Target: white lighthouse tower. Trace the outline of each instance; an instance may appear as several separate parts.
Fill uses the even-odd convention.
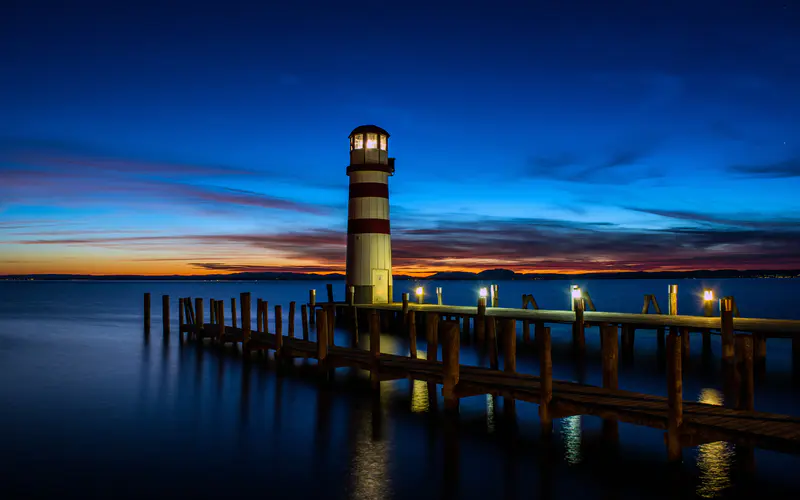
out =
[[[372,125],[365,125],[355,128],[350,134],[350,163],[346,170],[350,180],[348,214],[348,234],[346,264],[346,284],[355,288],[355,302],[359,304],[392,302],[392,271],[388,187],[388,177],[394,173],[394,158],[388,158],[388,133],[382,128]]]

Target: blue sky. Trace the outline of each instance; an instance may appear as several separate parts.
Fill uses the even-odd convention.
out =
[[[185,274],[247,269],[343,270],[349,130],[371,122],[389,130],[397,169],[390,185],[395,268],[401,272],[507,267],[520,271],[637,270],[713,268],[800,268],[800,120],[800,4],[768,0],[728,2],[498,2],[343,4],[324,2],[195,4],[183,2],[10,2],[0,6],[3,77],[0,91],[0,273],[61,272]]]

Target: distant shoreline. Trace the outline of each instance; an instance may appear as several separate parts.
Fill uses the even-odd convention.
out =
[[[446,281],[524,281],[545,280],[549,281],[564,280],[666,279],[723,279],[760,278],[785,279],[800,278],[800,270],[713,270],[650,272],[583,273],[578,274],[534,273],[517,273],[504,269],[493,269],[477,273],[461,272],[442,272],[423,277],[416,277],[405,275],[394,275],[393,280]],[[84,275],[62,274],[33,274],[0,276],[0,281],[313,281],[325,280],[332,281],[344,281],[345,275],[337,273],[325,274],[278,272],[268,273],[240,273],[216,275],[188,276],[179,275],[155,276],[131,275]]]

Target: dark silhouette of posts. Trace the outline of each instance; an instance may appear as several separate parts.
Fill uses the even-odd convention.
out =
[[[151,326],[151,293],[144,293],[144,333],[149,335]]]
[[[170,332],[170,326],[169,295],[162,295],[162,317],[163,335],[168,336]]]
[[[258,297],[256,306],[257,310],[257,332],[260,333],[264,332],[263,309],[263,300]]]
[[[676,327],[671,327],[667,339],[667,369],[668,413],[667,440],[667,453],[669,462],[679,462],[682,458],[680,439],[680,434],[682,423],[682,366],[681,341],[678,336]]]
[[[487,338],[490,361],[490,367],[495,370],[499,368],[498,351],[497,343],[496,324],[497,323],[494,317],[486,317],[487,334]]]
[[[276,358],[280,358],[284,355],[283,344],[282,319],[282,307],[283,306],[279,305],[274,306],[275,314],[275,334]]]
[[[316,317],[316,290],[312,288],[309,292],[309,301],[308,305],[309,309],[309,316],[311,325],[314,325]]]
[[[316,315],[317,351],[317,357],[320,369],[324,369],[327,364],[328,344],[327,337],[328,331],[326,323],[326,316],[325,312],[321,310],[317,310]]]
[[[201,339],[204,331],[204,307],[202,298],[195,298],[195,312],[196,322],[194,336]]]
[[[251,294],[248,292],[240,293],[241,321],[243,336],[243,344],[245,345],[249,342],[251,334]]]
[[[292,300],[289,305],[288,322],[288,336],[294,338],[295,336],[295,322],[296,302]]]
[[[603,325],[600,332],[602,337],[601,349],[602,351],[602,382],[603,388],[615,390],[618,389],[618,334],[618,327],[615,325]],[[603,419],[603,433],[606,439],[615,439],[618,435],[618,421],[615,419]]]
[[[237,328],[237,317],[236,300],[235,298],[231,298],[230,305],[231,303],[231,324],[233,328]]]

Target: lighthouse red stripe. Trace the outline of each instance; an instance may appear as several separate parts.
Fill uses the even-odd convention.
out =
[[[376,233],[379,234],[390,234],[390,221],[387,219],[350,219],[348,222],[348,234]]]
[[[349,191],[349,198],[370,197],[375,197],[388,198],[389,194],[388,189],[388,185],[384,183],[374,183],[366,182],[364,183],[358,183],[350,184]]]

